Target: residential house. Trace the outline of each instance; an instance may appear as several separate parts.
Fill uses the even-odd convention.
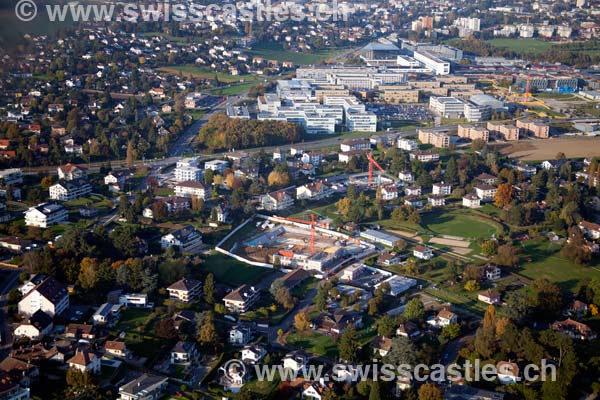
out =
[[[31,317],[35,313],[40,310],[52,317],[59,315],[69,307],[69,297],[68,292],[65,286],[52,277],[48,277],[26,294],[18,303],[18,310],[20,315]]]
[[[296,199],[301,200],[305,199],[308,200],[320,200],[332,196],[334,192],[331,186],[323,181],[316,181],[297,187],[296,190]]]
[[[57,203],[41,203],[36,206],[30,207],[25,213],[25,224],[28,226],[33,226],[42,228],[46,228],[52,225],[59,224],[67,220],[68,218],[68,213],[66,208]]]
[[[163,236],[160,239],[161,247],[165,249],[174,246],[178,247],[182,251],[186,252],[192,250],[202,244],[202,237],[200,232],[191,225],[188,225]]]
[[[104,325],[111,326],[118,321],[120,317],[121,305],[119,304],[115,305],[108,303],[104,303],[98,308],[92,317],[92,321],[94,325]]]
[[[67,181],[60,181],[53,185],[49,187],[49,198],[53,200],[66,201],[70,201],[89,194],[92,192],[92,188],[90,184],[84,179],[74,179]]]
[[[266,349],[262,345],[253,344],[255,345],[245,346],[241,353],[241,358],[243,362],[250,364],[254,364],[261,361],[267,353]]]
[[[104,184],[113,187],[117,188],[121,191],[124,186],[126,181],[126,176],[124,173],[120,172],[114,172],[110,171],[104,178]]]
[[[333,313],[325,312],[320,314],[316,319],[314,324],[315,328],[328,334],[333,334],[338,335],[351,326],[358,328],[362,327],[362,316],[358,313],[341,309],[337,309]]]
[[[447,196],[451,194],[452,192],[452,185],[448,183],[442,182],[438,183],[434,183],[432,187],[432,192],[434,195]]]
[[[294,288],[301,283],[310,277],[311,275],[307,270],[303,269],[293,269],[280,278],[283,285],[289,290]]]
[[[410,161],[417,160],[425,163],[437,161],[439,160],[439,154],[434,152],[428,151],[414,151],[409,153],[409,155]]]
[[[390,351],[392,346],[392,342],[391,338],[379,335],[373,339],[371,345],[372,349],[375,356],[385,357]]]
[[[261,197],[261,204],[264,209],[268,211],[278,211],[287,209],[291,207],[294,203],[293,199],[284,189],[279,191],[273,192],[266,194]]]
[[[502,274],[502,271],[497,265],[493,264],[487,264],[484,269],[484,275],[487,280],[496,280],[500,278]]]
[[[15,236],[11,236],[0,239],[0,247],[16,252],[20,253],[27,249],[31,247],[33,243],[32,241],[23,239]]]
[[[220,384],[225,388],[225,390],[237,391],[248,381],[249,377],[247,373],[246,368],[242,367],[239,363],[235,362],[225,362],[219,369],[221,376],[219,380]]]
[[[495,196],[497,191],[497,188],[493,186],[485,184],[480,184],[475,186],[474,185],[475,192],[478,198],[480,198],[481,202],[489,202],[494,201]]]
[[[432,259],[434,255],[432,249],[422,245],[417,245],[413,250],[413,256],[419,259],[423,260],[427,260]]]
[[[367,150],[371,148],[371,142],[367,139],[347,139],[340,144],[340,148],[341,152],[347,152],[361,150]]]
[[[184,181],[176,184],[174,189],[176,196],[189,197],[194,197],[206,200],[210,197],[210,192],[203,183],[196,181]]]
[[[189,279],[184,278],[174,283],[170,286],[167,289],[170,298],[181,302],[188,303],[199,296],[201,292],[202,288],[202,282],[197,280]]]
[[[246,345],[252,338],[252,330],[250,327],[242,325],[237,325],[232,327],[229,331],[229,336],[228,340],[230,344],[237,345]]]
[[[404,197],[404,204],[409,205],[415,208],[419,208],[423,207],[423,200],[417,196],[413,195],[409,196]]]
[[[61,166],[57,168],[59,180],[64,180],[68,181],[78,179],[83,179],[87,178],[86,168],[69,163],[67,165]]]
[[[428,204],[432,207],[441,207],[445,206],[445,197],[444,197],[440,195],[429,195],[428,198]]]
[[[427,320],[427,323],[432,326],[438,328],[443,328],[449,325],[453,324],[458,323],[458,318],[456,314],[446,309],[441,309],[437,315]]]
[[[380,187],[380,199],[384,201],[388,201],[393,200],[398,198],[398,190],[396,186],[392,184],[393,185],[385,185]]]
[[[324,396],[327,389],[333,389],[333,382],[317,381],[311,382],[305,382],[302,388],[301,399],[314,400],[322,400],[323,396]]]
[[[194,342],[178,341],[171,350],[170,363],[173,364],[188,364],[198,358],[199,354],[196,346]]]
[[[53,326],[52,318],[47,314],[41,310],[38,310],[25,322],[18,325],[13,332],[13,336],[18,338],[21,337],[27,337],[33,340],[41,339],[46,335],[52,332]]]
[[[230,222],[230,208],[226,206],[220,204],[214,209],[216,209],[217,217],[217,222],[222,223],[226,223]]]
[[[445,400],[503,400],[505,395],[504,393],[486,390],[472,387],[467,385],[461,384],[452,385],[445,390]]]
[[[95,330],[95,325],[81,324],[72,323],[68,324],[65,330],[65,337],[75,339],[81,339],[90,340],[95,339],[96,335]]]
[[[501,361],[496,364],[496,366],[498,381],[502,384],[517,384],[520,380],[520,370],[518,365],[513,362]]]
[[[5,373],[18,379],[21,385],[27,387],[38,381],[40,372],[37,366],[28,362],[23,361],[10,356],[3,359],[0,363],[0,373]]]
[[[224,174],[225,170],[229,165],[229,162],[224,160],[213,160],[205,162],[204,170],[208,170],[209,169],[213,171],[222,175]]]
[[[407,255],[401,253],[388,251],[385,251],[381,253],[381,254],[378,258],[378,263],[381,265],[389,266],[399,264],[401,263],[402,259],[407,257]]]
[[[73,368],[78,370],[82,372],[93,374],[99,374],[101,370],[100,358],[90,351],[86,349],[82,350],[77,350],[75,354],[72,358],[67,361],[69,368]]]
[[[462,200],[462,204],[464,207],[471,208],[480,208],[481,206],[481,200],[476,194],[470,193],[463,196]]]
[[[258,299],[260,294],[259,290],[258,290],[251,286],[244,284],[226,295],[223,299],[226,308],[229,312],[236,313],[244,313],[250,310],[253,305],[255,304]]]
[[[558,321],[554,322],[551,326],[552,330],[566,334],[574,339],[585,340],[594,340],[597,336],[595,332],[587,325],[569,318],[563,321]]]
[[[396,335],[398,336],[402,336],[407,338],[413,340],[420,336],[421,332],[416,324],[412,322],[408,321],[406,323],[400,324],[396,330]]]
[[[297,373],[298,372],[305,368],[308,363],[308,356],[304,353],[300,351],[292,351],[285,356],[282,360],[282,364],[284,369],[288,369]]]
[[[142,294],[132,293],[130,294],[123,294],[118,297],[119,304],[127,308],[144,308],[149,307],[150,303],[148,301],[148,294]]]
[[[412,185],[405,188],[405,195],[408,196],[419,196],[422,194],[422,190],[421,186],[417,185]]]
[[[411,170],[406,170],[399,172],[398,176],[400,180],[407,183],[411,183],[414,182],[414,176]]]
[[[113,356],[117,357],[128,358],[129,352],[124,341],[116,340],[107,340],[104,345],[105,353]]]
[[[476,177],[475,176],[475,180],[483,184],[492,186],[496,184],[497,177],[493,175],[486,173],[482,173]]]
[[[168,377],[146,374],[144,374],[139,377],[119,387],[119,400],[158,400],[162,398],[168,386]]]
[[[598,224],[586,221],[582,221],[579,223],[579,227],[585,236],[589,237],[591,239],[596,240],[600,239],[600,224]]]
[[[566,314],[572,316],[576,316],[574,317],[580,318],[585,315],[588,311],[588,305],[585,303],[579,300],[574,300],[569,307]]]
[[[500,294],[494,290],[488,289],[489,290],[482,291],[478,293],[478,300],[483,302],[487,304],[494,305],[500,304],[501,300]]]

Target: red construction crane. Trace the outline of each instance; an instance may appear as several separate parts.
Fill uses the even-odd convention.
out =
[[[367,158],[369,162],[368,179],[368,185],[370,186],[372,185],[373,167],[375,166],[379,171],[383,173],[385,172],[384,170],[377,162],[373,157],[372,153],[368,152],[370,153],[367,153]]]
[[[281,217],[277,218],[288,221],[293,222],[304,224],[309,224],[311,228],[311,234],[310,232],[311,237],[310,246],[311,255],[314,255],[314,251],[316,226],[327,228],[327,224],[319,222],[315,220],[315,214],[310,213],[311,219],[309,220],[303,220],[291,218]]]

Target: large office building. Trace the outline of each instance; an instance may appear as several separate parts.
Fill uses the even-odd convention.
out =
[[[464,104],[464,115],[466,119],[470,122],[476,122],[485,121],[490,119],[492,114],[492,110],[490,106],[486,104],[477,104],[471,100],[467,100]]]
[[[445,118],[460,118],[464,116],[465,110],[465,103],[457,98],[451,97],[439,97],[431,96],[430,101],[429,107],[431,111]]]
[[[422,63],[425,67],[431,70],[434,74],[439,75],[446,75],[450,74],[450,62],[444,60],[427,51],[423,50],[419,50],[414,52],[414,58],[418,61]]]

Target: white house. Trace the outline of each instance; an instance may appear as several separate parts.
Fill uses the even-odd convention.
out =
[[[88,177],[85,168],[69,163],[67,165],[61,166],[57,169],[59,180],[68,180],[66,181],[77,179],[84,178]]]
[[[445,206],[445,199],[446,198],[441,195],[435,195],[433,194],[428,196],[428,204],[433,207],[441,207]]]
[[[520,380],[520,372],[519,367],[516,363],[503,361],[499,361],[496,366],[498,381],[502,384],[517,384]]]
[[[176,196],[187,197],[192,197],[200,198],[205,200],[209,198],[209,191],[203,183],[196,181],[184,181],[176,184],[174,189]]]
[[[496,280],[500,278],[502,274],[502,271],[497,265],[493,264],[487,264],[485,268],[484,274],[486,279],[489,280]]]
[[[213,160],[205,162],[204,170],[208,170],[209,169],[214,171],[222,175],[229,164],[227,161],[221,160]]]
[[[413,171],[406,170],[405,171],[401,171],[398,176],[400,180],[407,183],[411,183],[414,182],[414,176],[412,172]]]
[[[184,278],[174,283],[170,286],[167,289],[170,298],[181,302],[188,303],[199,296],[202,289],[202,282],[197,280],[189,279]]]
[[[31,316],[39,310],[52,317],[60,314],[69,307],[69,296],[66,287],[52,277],[48,277],[25,295],[18,303],[18,310],[20,315]]]
[[[480,198],[482,202],[490,202],[494,200],[497,190],[497,188],[493,186],[485,184],[475,185],[474,187],[477,197],[479,197]]]
[[[415,257],[422,260],[430,260],[434,255],[432,249],[426,247],[422,245],[418,245],[414,248],[413,253],[414,257]]]
[[[248,327],[240,325],[236,325],[231,328],[229,332],[229,338],[228,340],[230,344],[239,345],[246,345],[252,338],[252,330]]]
[[[432,187],[432,193],[435,195],[447,196],[451,194],[452,192],[452,188],[451,184],[443,182],[439,182],[441,183],[434,183]]]
[[[422,190],[421,186],[416,185],[412,185],[405,188],[405,192],[406,196],[419,196],[422,194]]]
[[[126,343],[122,341],[115,341],[107,340],[104,345],[104,349],[106,353],[113,356],[126,358],[128,356],[129,352],[126,346]]]
[[[381,187],[380,192],[381,196],[381,200],[388,201],[393,200],[398,198],[398,190],[396,186],[394,185],[385,185]]]
[[[442,328],[447,326],[458,322],[458,318],[456,314],[446,309],[442,309],[444,310],[439,311],[437,315],[427,320],[428,324],[438,328]]]
[[[86,372],[92,374],[98,374],[101,372],[101,368],[100,357],[97,356],[92,352],[86,349],[87,350],[77,350],[75,354],[72,358],[67,361],[69,368],[73,368],[78,370],[82,372]]]
[[[254,364],[261,361],[267,353],[266,349],[262,346],[258,345],[250,345],[252,346],[247,346],[242,350],[241,355],[241,359],[246,363]]]
[[[139,377],[119,387],[119,400],[156,400],[161,399],[168,385],[168,377],[144,374]]]
[[[483,302],[487,304],[494,305],[500,304],[500,294],[497,292],[489,289],[478,293],[478,300]]]
[[[290,207],[294,204],[293,198],[283,190],[274,192],[268,193],[261,197],[261,203],[264,209],[270,211],[276,211],[288,209]]]
[[[171,354],[170,361],[171,364],[188,364],[193,361],[198,357],[198,351],[194,342],[178,341],[171,350]]]
[[[120,318],[121,305],[115,305],[108,303],[104,303],[95,312],[92,317],[92,321],[94,325],[112,325]]]
[[[305,199],[310,200],[318,200],[326,198],[331,196],[334,192],[331,186],[322,181],[317,181],[300,186],[296,188],[296,198],[299,200]]]
[[[303,353],[299,351],[292,351],[286,355],[283,359],[283,368],[293,370],[291,371],[297,372],[301,371],[307,365],[308,361],[308,357]]]
[[[91,185],[83,179],[75,179],[68,181],[61,181],[49,187],[49,198],[53,200],[68,201],[76,199],[80,197],[85,196],[91,193],[92,189]]]
[[[160,243],[162,248],[168,248],[173,246],[177,246],[183,251],[189,251],[202,244],[202,237],[200,232],[196,230],[193,226],[189,225],[181,228],[161,237]]]
[[[582,221],[579,223],[579,227],[584,234],[585,235],[594,240],[596,240],[600,239],[600,225],[598,224],[586,221]]]
[[[42,228],[46,228],[52,225],[58,224],[67,220],[68,218],[68,212],[66,208],[57,203],[42,203],[40,204],[29,208],[25,213],[25,224],[28,226],[34,226]]]
[[[119,304],[124,307],[137,308],[145,308],[149,306],[148,299],[148,294],[140,294],[133,293],[129,294],[119,295]]]
[[[481,208],[481,203],[480,205],[481,200],[478,196],[472,193],[470,193],[463,196],[462,200],[462,204],[464,207],[471,208]]]
[[[260,292],[254,287],[244,284],[239,287],[226,295],[223,299],[226,308],[229,312],[236,313],[244,313],[250,310],[253,305],[258,300]]]
[[[52,318],[42,311],[38,310],[25,322],[18,325],[13,332],[13,336],[18,338],[21,337],[27,337],[33,340],[41,339],[46,335],[52,332],[53,326]]]

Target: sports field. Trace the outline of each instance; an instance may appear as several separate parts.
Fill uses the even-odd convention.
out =
[[[239,82],[243,79],[246,81],[254,77],[250,75],[242,75],[234,76],[230,74],[219,72],[206,68],[193,65],[182,65],[178,66],[167,66],[156,69],[159,71],[174,74],[182,74],[183,76],[204,79],[211,79],[216,76],[221,82]]]
[[[555,159],[559,152],[564,152],[567,158],[579,158],[596,156],[600,156],[600,137],[589,138],[587,137],[575,137],[571,138],[567,138],[540,140],[531,140],[518,142],[505,147],[500,151],[504,154],[508,154],[512,157],[530,161],[542,161],[548,159]]]
[[[261,57],[267,60],[275,60],[280,62],[289,61],[297,65],[303,65],[318,64],[323,62],[330,58],[343,53],[343,50],[318,50],[314,52],[305,52],[299,53],[287,50],[282,47],[281,44],[272,42],[262,42],[253,46],[251,51],[249,52],[252,56]]]
[[[437,235],[446,235],[472,239],[487,238],[501,230],[500,226],[493,222],[461,210],[454,211],[436,212],[422,214],[421,226]]]
[[[545,51],[550,49],[554,44],[550,42],[547,42],[536,39],[507,38],[506,38],[496,38],[485,42],[499,48],[504,48],[520,53],[536,53]]]

